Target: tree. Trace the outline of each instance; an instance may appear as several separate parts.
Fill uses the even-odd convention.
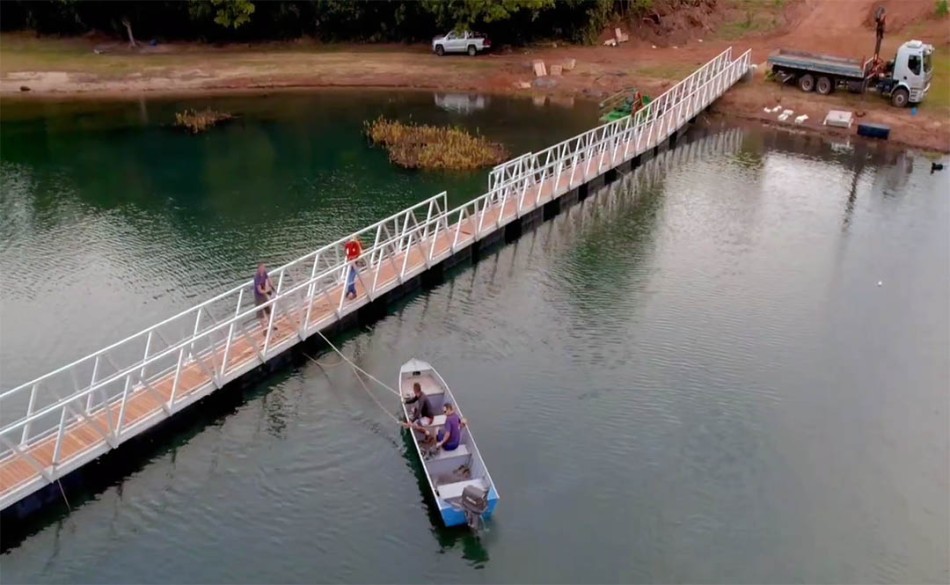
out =
[[[437,23],[444,27],[458,27],[465,28],[481,24],[505,21],[520,13],[527,13],[533,21],[541,11],[555,6],[555,0],[421,0],[424,9],[434,15]]]
[[[123,17],[121,21],[127,32],[129,40],[130,47],[135,48],[137,45],[133,34],[131,25],[128,18]]]
[[[250,0],[191,0],[189,11],[192,18],[196,20],[201,20],[212,16],[215,23],[223,27],[237,29],[249,22],[255,11],[255,4]]]
[[[135,38],[198,39],[209,41],[246,41],[296,38],[313,35],[328,41],[421,41],[452,28],[477,28],[490,35],[497,44],[520,44],[539,40],[565,39],[580,42],[591,42],[615,16],[618,9],[641,10],[656,0],[267,0],[128,0],[124,1],[86,0],[0,0],[0,30],[32,29],[41,34],[80,34],[92,30],[128,37],[130,45]],[[130,33],[134,24],[135,36]]]

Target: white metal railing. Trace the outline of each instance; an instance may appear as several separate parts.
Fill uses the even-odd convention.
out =
[[[449,211],[444,192],[269,272],[276,294],[261,307],[254,306],[252,282],[246,282],[142,331],[29,382],[0,393],[0,462],[17,456],[36,468],[35,484],[48,482],[123,442],[140,431],[197,400],[373,299],[510,221],[603,172],[658,145],[717,98],[747,71],[752,59],[749,51],[732,61],[730,47],[634,115],[602,125],[539,152],[525,154],[494,168],[489,175],[489,192]],[[366,247],[362,257],[368,267],[358,275],[364,295],[347,303],[343,287],[348,268],[342,246],[352,237],[359,237]],[[100,443],[64,458],[62,451],[68,429],[82,423],[99,435]],[[132,397],[150,394],[155,411],[127,425],[125,413]],[[29,485],[9,486],[0,482],[0,508],[4,508],[32,489]],[[51,464],[32,455],[29,450],[46,441],[52,445]],[[196,367],[203,376],[199,388],[187,388],[183,378]],[[266,330],[262,330],[254,318],[258,308],[272,308]],[[282,328],[290,324],[294,335],[276,338],[271,327],[279,321]],[[251,347],[251,355],[237,355],[236,346]],[[159,383],[171,384],[169,396],[159,390]]]
[[[181,339],[188,338],[187,357],[200,355],[201,347],[197,341],[207,338],[210,330],[219,331],[222,323],[233,323],[239,328],[254,309],[250,282],[246,282],[190,309],[28,383],[0,394],[0,410],[6,420],[1,433],[6,437],[12,412],[22,408],[24,414],[13,420],[30,422],[31,417],[67,400],[61,389],[72,388],[73,392],[84,388],[103,389],[135,370],[134,380],[145,379],[161,372],[160,358],[167,357],[170,347],[179,348]],[[374,242],[365,250],[371,264],[378,264],[386,254],[397,253],[406,247],[405,236],[418,226],[444,214],[446,207],[446,194],[442,193],[364,229],[293,261],[271,272],[277,295],[272,301],[277,310],[288,287],[299,288],[299,283],[306,283],[311,296],[318,287],[326,288],[342,281],[343,245],[349,238],[356,236]],[[96,406],[97,401],[108,401],[110,394],[88,396],[87,410]],[[30,424],[25,424],[20,442],[25,443],[34,438]],[[29,400],[21,400],[28,392]],[[47,392],[37,392],[42,386]],[[219,371],[226,364],[218,364]]]
[[[751,51],[747,51],[736,60],[732,60],[731,46],[703,66],[662,94],[637,113],[605,124],[536,153],[528,153],[496,166],[489,175],[489,191],[497,199],[503,199],[507,191],[516,190],[525,191],[525,184],[531,184],[534,174],[540,181],[553,176],[560,178],[560,171],[566,168],[578,168],[580,163],[589,164],[594,156],[601,154],[611,146],[622,144],[624,149],[614,149],[612,160],[618,163],[642,153],[644,144],[651,148],[674,132],[684,123],[699,113],[746,72],[751,64]],[[555,191],[559,191],[561,186],[556,184]]]

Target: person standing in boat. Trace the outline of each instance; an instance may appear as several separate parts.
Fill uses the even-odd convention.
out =
[[[361,243],[355,235],[352,239],[345,244],[345,250],[347,262],[346,295],[346,299],[355,299],[357,295],[356,288],[356,281],[358,270],[357,264],[363,252]]]

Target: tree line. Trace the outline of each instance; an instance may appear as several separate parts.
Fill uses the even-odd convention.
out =
[[[647,10],[654,0],[251,0],[148,0],[128,1],[88,0],[3,0],[0,4],[0,27],[4,30],[33,30],[39,34],[72,35],[95,31],[124,36],[132,34],[140,40],[196,40],[210,42],[277,40],[311,37],[326,41],[391,42],[427,41],[434,35],[455,28],[467,28],[486,33],[498,43],[518,44],[543,39],[561,39],[576,42],[591,42],[616,16]]]

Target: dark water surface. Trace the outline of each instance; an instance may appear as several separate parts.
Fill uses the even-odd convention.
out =
[[[394,380],[400,363],[415,355],[435,363],[461,402],[503,500],[483,540],[437,527],[402,435],[335,355],[283,372],[252,390],[235,410],[171,442],[127,477],[0,556],[3,582],[619,582],[947,582],[950,577],[950,387],[950,182],[922,157],[756,129],[697,128],[690,142],[400,307],[383,320],[347,339],[343,351],[385,380]],[[3,182],[0,228],[0,386],[6,389],[119,338],[247,277],[258,258],[276,264],[445,189],[456,202],[483,192],[486,174],[428,175],[396,171],[358,135],[361,121],[382,112],[471,125],[521,151],[545,145],[589,127],[594,112],[497,99],[468,117],[439,110],[428,95],[330,93],[222,101],[245,115],[241,122],[200,137],[182,137],[158,126],[179,104],[118,104],[86,109],[50,105],[45,113],[3,106],[0,171]]]

